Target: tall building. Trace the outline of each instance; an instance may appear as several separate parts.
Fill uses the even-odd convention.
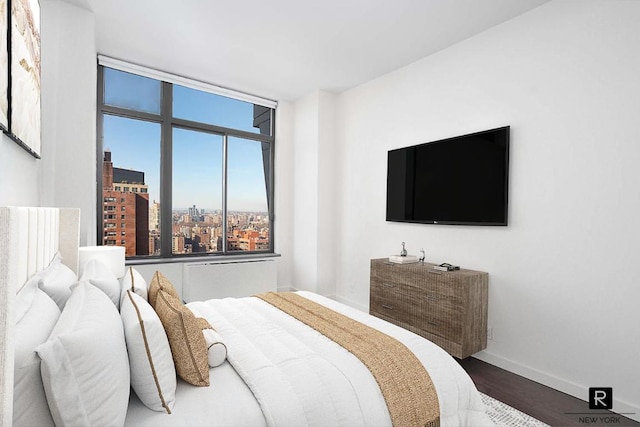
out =
[[[160,255],[160,203],[154,200],[151,204],[149,211],[149,255]]]
[[[185,240],[184,236],[180,235],[174,235],[172,238],[172,252],[175,254],[180,254],[185,253]]]
[[[105,245],[125,246],[125,256],[149,255],[149,202],[148,187],[144,182],[144,172],[118,168],[113,167],[110,151],[105,151],[103,161],[103,241]]]
[[[154,200],[151,204],[149,211],[149,230],[152,232],[160,232],[160,203]]]

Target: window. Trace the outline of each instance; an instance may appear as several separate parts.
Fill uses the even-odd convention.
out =
[[[107,224],[107,215],[100,219],[99,236],[104,244],[118,244],[125,247],[127,257],[168,257],[211,254],[229,254],[273,252],[273,176],[275,103],[162,73],[144,69],[101,57],[98,69],[98,176],[100,200],[109,205],[109,211],[126,211],[128,216],[121,215],[121,240],[104,239],[106,229],[115,227],[114,220]]]

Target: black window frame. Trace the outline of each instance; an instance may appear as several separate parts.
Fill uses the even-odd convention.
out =
[[[274,187],[275,165],[275,131],[276,107],[265,107],[270,109],[270,135],[257,133],[173,117],[173,83],[161,80],[160,114],[149,113],[105,104],[104,97],[105,90],[104,69],[109,68],[137,75],[129,71],[98,64],[97,75],[97,118],[96,135],[97,210],[97,245],[105,244],[103,212],[104,208],[103,197],[103,130],[104,116],[108,115],[154,123],[159,123],[160,129],[160,255],[136,255],[126,260],[152,260],[175,259],[195,257],[207,257],[259,255],[274,255],[275,232],[274,223],[275,216]],[[173,131],[176,128],[222,136],[223,141],[222,220],[223,251],[212,253],[174,254],[172,248],[172,170]],[[263,152],[268,151],[267,159],[263,158],[263,166],[269,170],[265,172],[265,183],[267,187],[267,203],[269,222],[269,249],[257,251],[229,250],[228,238],[227,171],[227,150],[229,137],[234,137],[261,142]],[[233,99],[233,96],[221,95]]]

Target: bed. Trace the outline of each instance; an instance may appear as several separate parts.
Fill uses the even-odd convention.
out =
[[[2,425],[43,424],[100,424],[137,426],[404,425],[411,404],[419,414],[436,414],[423,424],[449,426],[492,426],[473,382],[454,359],[436,345],[408,331],[310,291],[192,302],[183,309],[163,280],[137,281],[134,291],[134,269],[126,286],[124,277],[116,295],[107,293],[103,272],[86,268],[63,305],[46,292],[51,264],[77,273],[78,211],[40,208],[0,208],[0,227],[2,282],[2,335]],[[200,332],[190,337],[180,322],[184,345],[173,347],[172,333],[146,320],[146,315],[173,319],[194,318]],[[144,348],[130,341],[128,325],[146,325]],[[30,333],[35,321],[25,322],[29,315],[24,300],[31,291],[31,306],[39,305],[37,333]],[[194,385],[192,374],[202,374],[199,343],[204,342],[207,382]],[[147,357],[153,375],[141,376],[136,357]],[[224,357],[212,367],[211,349],[224,347]],[[190,349],[186,356],[193,371],[180,370],[180,352]],[[215,330],[216,340],[211,341],[203,331]],[[50,311],[50,326],[43,331],[42,324]],[[24,243],[24,230],[34,239]],[[155,309],[147,312],[145,297]],[[410,365],[415,371],[400,372]],[[131,313],[134,323],[124,319]],[[26,399],[31,410],[24,410]],[[431,398],[433,405],[422,404]]]

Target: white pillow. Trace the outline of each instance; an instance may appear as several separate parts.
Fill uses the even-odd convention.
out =
[[[74,289],[50,336],[48,341],[37,347],[36,351],[42,360],[41,365],[41,374],[50,410],[56,425],[75,426],[89,426],[124,425],[130,392],[130,379],[129,364],[121,319],[119,313],[110,300],[103,292],[87,282],[80,282]]]
[[[77,281],[77,276],[71,269],[62,263],[62,258],[59,253],[54,258],[46,269],[39,273],[40,278],[39,287],[56,302],[60,310],[62,310],[67,300],[71,296],[71,291],[70,287]]]
[[[44,292],[38,288],[39,277],[33,276],[16,296],[15,304],[16,310],[15,343],[13,424],[17,426],[54,426],[54,422],[49,409],[40,373],[40,359],[35,352],[36,347],[47,340],[60,315],[60,310],[55,302]]]
[[[91,259],[84,264],[81,278],[80,281],[87,281],[105,293],[113,302],[119,310],[120,305],[121,288],[117,278],[108,266],[96,259]]]
[[[215,330],[211,329],[203,329],[203,332],[208,350],[208,362],[210,367],[216,367],[222,364],[226,359],[227,354],[227,350],[226,346],[223,342],[221,337]]]
[[[148,301],[148,286],[145,280],[141,274],[133,267],[128,267],[125,274],[121,280],[121,285],[122,291],[121,302],[125,298],[127,290],[130,290],[140,296],[146,301]]]
[[[148,302],[138,295],[128,290],[122,301],[121,314],[128,352],[131,376],[131,386],[142,402],[149,408],[153,410],[170,414],[175,402],[175,393],[177,384],[175,367],[167,336],[158,315]]]
[[[26,281],[17,293],[14,304],[16,324],[27,314],[31,307],[36,293],[38,289],[38,285],[40,278],[37,274]]]

